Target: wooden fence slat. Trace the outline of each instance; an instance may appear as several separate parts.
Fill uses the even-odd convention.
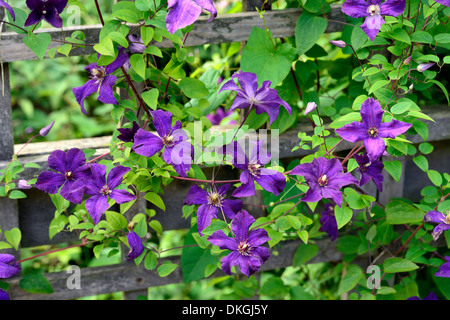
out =
[[[220,15],[212,21],[208,22],[209,16],[202,16],[196,22],[193,29],[190,33],[185,46],[196,46],[206,44],[226,43],[246,41],[253,27],[264,28],[264,23],[257,12],[246,12],[239,13]],[[268,27],[275,38],[284,37],[289,37],[294,36],[297,19],[301,13],[301,9],[287,9],[285,10],[267,11],[264,16]],[[37,59],[36,55],[23,43],[23,35],[12,32],[2,33],[0,51],[0,59],[6,62],[29,60]],[[46,32],[50,34],[53,40],[49,47],[50,48],[59,46],[65,37],[69,37],[74,31],[81,31],[85,33],[87,44],[96,44],[102,25],[90,25],[88,26],[82,26],[68,27],[63,29],[63,35],[60,29],[49,28],[47,29],[39,29],[35,32]],[[329,22],[326,32],[336,32],[342,30],[343,24],[334,21],[345,21],[345,15],[340,11],[340,7],[333,6],[332,10],[329,15],[330,19],[335,20]],[[74,56],[87,55],[94,52],[92,46],[86,46],[85,50],[81,48],[76,48],[71,51],[70,55]],[[162,48],[168,48],[173,46],[169,40],[166,39],[160,43],[156,43],[155,45]],[[130,25],[131,30],[135,25]]]

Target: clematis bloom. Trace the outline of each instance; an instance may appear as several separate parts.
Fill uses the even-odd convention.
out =
[[[321,225],[321,226],[318,231],[326,232],[329,236],[331,239],[331,241],[333,241],[337,238],[338,234],[338,228],[336,219],[334,211],[334,204],[330,203],[326,203],[324,207],[324,211],[322,211],[321,216],[319,221]]]
[[[244,72],[240,71],[233,74],[230,80],[223,85],[219,91],[219,93],[225,90],[237,91],[237,95],[230,109],[232,112],[236,109],[244,109],[250,107],[255,109],[256,114],[267,113],[269,116],[270,124],[278,118],[279,110],[279,106],[282,104],[291,116],[292,112],[290,105],[279,97],[277,90],[270,88],[271,81],[264,81],[259,89],[258,88],[257,78],[256,74],[249,72]],[[237,78],[240,87],[233,81]]]
[[[93,93],[98,92],[98,96],[97,100],[107,104],[119,104],[113,94],[113,87],[117,81],[117,77],[111,74],[116,70],[123,66],[128,59],[128,55],[123,48],[120,48],[117,58],[110,64],[106,66],[100,66],[96,63],[92,63],[84,69],[89,72],[89,79],[82,87],[76,87],[72,89],[77,101],[80,106],[83,113],[87,114],[87,113],[84,107],[84,100]]]
[[[242,209],[242,201],[237,199],[225,199],[226,194],[230,187],[230,184],[224,184],[218,189],[215,187],[205,190],[197,185],[193,185],[190,189],[183,203],[185,205],[200,205],[197,212],[197,220],[198,232],[202,235],[202,231],[208,226],[209,226],[213,218],[217,218],[217,215],[223,212],[228,218],[233,219],[237,213]]]
[[[86,163],[86,159],[83,151],[77,148],[72,148],[66,152],[58,150],[53,151],[48,158],[48,164],[50,168],[56,171],[44,171],[39,174],[35,186],[40,190],[50,194],[56,194],[59,190],[61,196],[70,202],[80,204],[83,199],[85,183],[85,179],[89,178],[90,174],[90,167]]]
[[[254,145],[249,159],[237,141],[224,147],[224,152],[232,155],[232,163],[234,167],[241,170],[240,180],[242,184],[233,191],[232,196],[237,197],[248,197],[256,195],[256,191],[254,182],[257,182],[263,189],[276,195],[279,195],[284,189],[286,185],[286,179],[283,173],[270,169],[264,168],[265,164],[269,163],[272,156],[263,149],[263,143],[262,139],[257,141],[251,141]]]
[[[0,278],[5,279],[5,278],[9,278],[15,275],[21,271],[21,268],[19,264],[15,261],[15,257],[13,255],[9,254],[0,254]]]
[[[108,200],[110,198],[116,201],[116,203],[121,204],[129,202],[136,199],[136,196],[126,190],[116,189],[122,182],[124,175],[131,169],[123,166],[118,166],[111,169],[106,178],[106,165],[94,163],[91,166],[92,176],[86,187],[85,194],[92,196],[85,201],[85,206],[95,225],[100,221],[102,214],[110,207]]]
[[[436,277],[443,277],[450,278],[450,256],[445,256],[445,258],[446,262],[441,265],[438,270],[435,274]]]
[[[121,133],[116,137],[120,140],[124,142],[133,142],[134,140],[134,136],[136,133],[140,128],[137,122],[133,121],[133,123],[132,128],[120,128],[116,129]]]
[[[130,247],[130,251],[127,255],[127,261],[130,261],[135,259],[140,256],[143,252],[144,251],[144,247],[141,239],[137,233],[133,231],[129,231],[128,235],[127,236],[127,240]]]
[[[242,210],[234,217],[231,228],[233,233],[233,238],[228,237],[222,230],[218,230],[208,237],[208,241],[222,249],[227,249],[232,251],[220,261],[222,269],[226,274],[231,275],[231,268],[236,265],[240,267],[241,272],[248,277],[259,270],[262,265],[271,257],[268,248],[261,246],[266,242],[270,240],[267,231],[261,228],[250,230],[250,226],[255,222],[255,218],[250,215],[247,211]]]
[[[9,294],[5,290],[0,288],[0,300],[10,300]]]
[[[340,189],[345,186],[351,184],[358,184],[357,180],[349,173],[343,173],[343,168],[339,160],[335,158],[331,159],[327,159],[323,157],[313,159],[312,163],[307,163],[301,164],[293,168],[290,173],[294,175],[303,176],[309,186],[309,188],[302,200],[306,202],[317,202],[323,198],[330,199],[340,206],[343,200]]]
[[[450,211],[445,214],[438,211],[432,210],[427,212],[427,213],[424,217],[424,221],[429,222],[437,223],[437,225],[434,229],[432,233],[432,234],[434,241],[437,241],[441,234],[445,231],[450,229]]]
[[[164,148],[163,158],[166,163],[171,164],[177,173],[185,178],[190,169],[193,155],[193,150],[192,146],[188,140],[188,137],[185,131],[181,129],[182,126],[179,120],[172,126],[172,113],[158,109],[150,112],[153,118],[153,123],[158,135],[156,135],[143,129],[139,129],[134,136],[134,142],[133,149],[136,153],[147,157],[151,157]]]
[[[361,155],[355,154],[354,157],[359,166],[358,169],[361,175],[359,186],[363,186],[371,180],[373,181],[380,193],[383,189],[382,182],[383,184],[384,178],[382,171],[385,165],[380,161],[376,160],[371,163],[366,153]]]
[[[14,11],[10,5],[4,1],[0,0],[0,7],[4,7],[10,14],[13,19],[14,22],[15,20],[15,15]]]
[[[210,17],[209,21],[212,21],[217,15],[217,10],[211,0],[168,0],[168,13],[166,17],[166,26],[168,31],[173,34],[178,30],[190,25],[194,23],[199,17],[203,8],[210,13]]]
[[[406,0],[387,0],[381,3],[381,0],[368,0],[368,2],[364,0],[346,0],[342,5],[342,12],[353,18],[358,18],[367,17],[361,27],[368,37],[373,41],[379,32],[381,27],[385,22],[382,16],[391,16],[396,17],[404,12],[406,4]]]
[[[378,159],[385,152],[385,143],[383,138],[394,138],[399,135],[405,133],[411,126],[411,124],[394,119],[387,123],[382,123],[383,111],[379,102],[373,98],[369,98],[364,101],[361,107],[361,111],[362,122],[355,122],[348,124],[343,127],[335,130],[339,136],[345,140],[353,142],[363,141],[366,150],[370,161],[373,162]]]
[[[26,20],[24,25],[25,27],[37,24],[43,19],[51,25],[56,28],[60,28],[63,26],[63,22],[60,16],[67,4],[69,0],[26,0],[26,4],[31,11]]]

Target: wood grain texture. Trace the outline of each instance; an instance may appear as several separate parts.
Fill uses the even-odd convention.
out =
[[[220,15],[212,21],[208,22],[209,16],[203,16],[198,19],[195,24],[187,39],[186,46],[196,46],[206,44],[226,43],[246,41],[253,27],[264,28],[264,23],[257,12],[245,12],[239,13]],[[301,9],[287,9],[283,10],[267,11],[264,16],[267,25],[275,38],[294,36],[297,20],[301,13]],[[0,48],[0,59],[5,62],[37,59],[36,55],[23,43],[23,36],[14,32],[6,32],[1,35]],[[49,33],[53,40],[48,48],[51,48],[60,46],[65,37],[69,37],[75,31],[81,31],[86,35],[85,44],[97,44],[99,35],[102,25],[89,25],[63,28],[63,32],[59,29],[52,28],[35,30],[41,32]],[[340,7],[334,5],[332,10],[328,15],[329,19],[337,21],[345,22],[345,15],[340,11]],[[87,55],[94,53],[92,45],[84,48],[74,48],[69,55],[73,56]],[[328,33],[342,30],[343,24],[330,21],[326,31]],[[172,47],[172,43],[166,39],[159,43],[155,43],[156,46],[163,48]],[[131,29],[137,25],[129,25]]]

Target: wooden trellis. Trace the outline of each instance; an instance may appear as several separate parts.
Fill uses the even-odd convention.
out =
[[[68,274],[64,272],[45,274],[54,289],[54,294],[31,294],[21,290],[18,284],[20,276],[7,280],[12,285],[8,291],[12,299],[72,299],[85,296],[124,291],[129,299],[139,294],[146,294],[146,289],[150,287],[183,282],[180,268],[168,276],[163,278],[154,273],[125,260],[121,264],[108,266],[85,268],[81,270],[82,289],[68,290],[66,283]],[[50,241],[46,231],[54,213],[54,205],[47,195],[35,189],[25,190],[28,198],[19,200],[0,198],[0,225],[4,231],[18,226],[22,232],[21,247],[33,247],[46,244],[77,241],[77,235],[59,234]],[[35,59],[35,54],[22,43],[23,35],[12,33],[2,33],[0,43],[0,58],[3,64],[2,94],[0,98],[0,168],[4,168],[14,154],[22,145],[14,145],[11,109],[11,94],[9,76],[9,64],[18,61]],[[221,15],[211,22],[207,22],[208,17],[197,20],[185,46],[246,41],[254,25],[264,29],[264,24],[257,12],[250,11],[241,13]],[[38,143],[31,143],[18,158],[21,163],[33,162],[41,165],[41,169],[27,169],[21,176],[25,179],[31,179],[41,171],[47,169],[47,157],[55,149],[65,150],[76,147],[82,149],[96,149],[96,155],[103,154],[109,150],[107,145],[112,137],[107,137]],[[175,230],[189,227],[189,222],[181,217],[182,202],[191,184],[183,181],[175,181],[165,188],[165,193],[162,197],[168,207],[165,212],[158,210],[155,218],[162,223],[164,230]],[[446,140],[450,139],[449,121],[450,113],[439,106],[434,106],[425,111],[437,121],[430,129],[428,141],[438,146],[435,157],[429,159],[430,165],[444,169],[449,166],[448,161],[438,164],[439,152],[447,152]],[[385,192],[376,196],[381,203],[386,203],[391,197],[409,196],[414,197],[417,193],[411,182],[421,176],[421,172],[415,169],[410,159],[404,158],[405,169],[400,183],[394,182],[390,176],[386,175],[384,184]],[[264,15],[267,26],[276,38],[294,36],[297,20],[301,13],[300,9],[286,9],[288,10],[268,11]],[[310,131],[310,123],[300,123],[297,128],[283,133],[280,137],[280,160],[304,156],[306,151],[291,151],[299,142],[297,135],[299,131]],[[291,265],[293,255],[302,241],[298,240],[283,243],[275,248],[278,252],[263,266],[262,270],[270,270]],[[60,46],[60,40],[77,30],[83,31],[86,36],[86,43],[97,43],[101,25],[64,28],[63,35],[59,29],[38,30],[51,34],[53,40],[50,47]],[[314,242],[319,246],[319,254],[308,263],[327,261],[339,261],[343,256],[337,251],[334,243],[325,239]],[[345,17],[338,7],[333,7],[328,16],[329,20],[345,22]],[[138,200],[134,206],[127,214],[142,212],[149,205],[144,198]],[[343,24],[336,22],[328,22],[327,33],[342,31]],[[93,53],[93,48],[86,45],[85,49],[73,49],[71,55],[87,55]],[[342,142],[338,148],[345,151],[349,146]],[[232,171],[223,171],[224,176],[237,175]],[[163,47],[170,47],[169,41],[157,44]],[[419,143],[416,137],[411,137],[411,141]],[[171,257],[174,261],[179,263],[179,257]],[[369,190],[373,195],[375,190]]]

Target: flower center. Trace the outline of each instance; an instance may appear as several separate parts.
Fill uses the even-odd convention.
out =
[[[378,135],[378,128],[372,127],[367,131],[367,132],[370,137],[376,138]]]
[[[111,190],[109,189],[107,185],[105,185],[100,189],[100,193],[104,195],[109,195],[111,194]]]
[[[248,169],[250,173],[254,176],[258,176],[260,173],[261,164],[255,163],[251,163],[248,165]]]
[[[241,242],[238,247],[238,251],[241,255],[248,256],[250,255],[251,247],[247,242]]]
[[[174,140],[173,136],[169,135],[167,136],[166,136],[162,139],[165,146],[170,147],[174,145],[174,141],[172,140]]]
[[[371,15],[375,15],[380,14],[381,9],[380,9],[379,5],[370,5],[367,9],[367,13],[369,13]]]
[[[209,193],[208,198],[208,204],[213,205],[217,207],[219,207],[221,205],[221,201],[223,198],[220,194],[216,192],[211,192],[213,193]]]
[[[105,76],[106,74],[105,67],[103,66],[99,66],[97,67],[92,69],[91,73],[91,77],[89,78],[96,80],[97,82],[101,82]]]
[[[72,180],[74,178],[73,175],[72,171],[69,171],[65,172],[65,179],[68,180]]]
[[[448,224],[450,224],[450,211],[448,211],[446,215],[445,223]]]
[[[329,181],[327,176],[324,174],[325,175],[321,175],[318,180],[319,185],[323,187],[323,186],[327,185]]]

